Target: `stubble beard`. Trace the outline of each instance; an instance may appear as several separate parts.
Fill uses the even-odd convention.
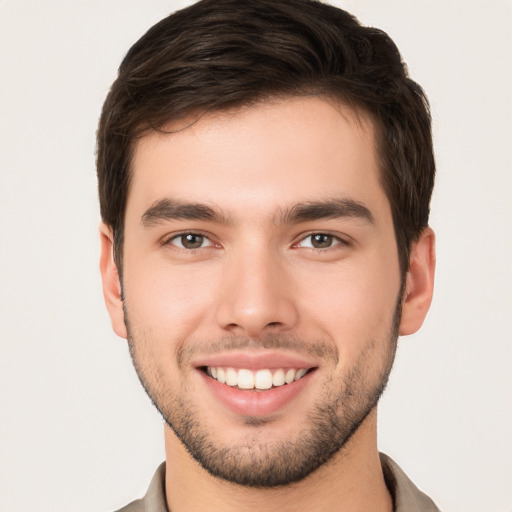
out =
[[[203,421],[196,405],[187,396],[187,387],[183,382],[179,394],[165,379],[165,373],[157,369],[155,364],[144,364],[144,348],[146,340],[136,339],[130,326],[127,310],[125,306],[125,322],[127,327],[129,347],[135,369],[143,386],[156,408],[193,458],[212,475],[229,482],[248,487],[267,488],[289,485],[304,479],[342,450],[377,404],[386,386],[395,356],[401,315],[401,298],[400,294],[386,339],[369,341],[348,373],[338,378],[331,376],[329,382],[324,382],[322,392],[309,411],[305,411],[304,420],[299,431],[293,439],[270,442],[265,434],[267,421],[249,417],[244,419],[246,427],[252,428],[243,444],[220,445],[215,435]],[[295,340],[274,336],[266,339],[265,348],[296,344]],[[301,345],[320,352],[333,349],[325,343],[319,342],[312,349],[310,342],[302,341]],[[245,345],[254,346],[254,340],[231,339],[229,343],[233,347],[241,348]],[[381,366],[376,377],[372,366],[376,364]]]

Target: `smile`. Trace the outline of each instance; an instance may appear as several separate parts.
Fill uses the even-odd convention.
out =
[[[213,366],[208,366],[205,370],[208,376],[214,379],[218,382],[242,390],[259,390],[261,391],[283,386],[302,379],[308,372],[310,368],[290,368],[266,369],[261,369],[254,371],[242,368],[236,369],[231,367]]]
[[[280,413],[303,396],[306,401],[309,394],[303,395],[303,390],[314,385],[318,378],[320,366],[316,360],[284,351],[272,350],[237,350],[197,357],[191,364],[210,397],[214,399],[214,403],[225,407],[238,416],[262,418],[273,416]]]

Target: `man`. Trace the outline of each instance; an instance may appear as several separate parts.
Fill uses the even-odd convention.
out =
[[[205,0],[166,18],[149,30],[128,52],[105,103],[98,132],[98,170],[102,223],[101,271],[106,302],[115,332],[127,339],[136,371],[150,398],[165,419],[166,463],[158,469],[145,498],[125,507],[125,511],[309,510],[372,511],[438,510],[432,501],[418,490],[394,462],[378,452],[376,438],[377,405],[393,364],[398,335],[414,333],[421,325],[431,302],[435,261],[433,233],[427,223],[435,170],[427,102],[421,88],[409,78],[394,43],[380,30],[363,27],[349,14],[326,4],[304,0]]]

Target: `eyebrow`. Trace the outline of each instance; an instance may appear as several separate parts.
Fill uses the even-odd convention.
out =
[[[375,224],[375,220],[371,212],[364,204],[348,198],[313,201],[301,203],[288,208],[280,208],[272,220],[276,224],[296,224],[304,222],[326,219],[347,218],[361,219],[370,224]],[[233,226],[234,220],[229,216],[217,209],[201,203],[188,202],[167,198],[156,200],[143,214],[141,220],[144,227],[151,227],[162,222],[173,220],[198,220]]]
[[[223,224],[233,224],[232,219],[219,211],[211,207],[201,203],[186,202],[182,201],[165,198],[157,201],[150,206],[144,213],[141,218],[143,226],[150,227],[164,221],[175,220],[199,220]]]
[[[290,208],[280,210],[276,218],[277,224],[289,224],[326,219],[349,218],[360,219],[370,224],[375,224],[375,220],[373,215],[369,209],[362,203],[348,198],[343,198],[339,199],[333,199],[321,201],[314,201],[297,204]]]

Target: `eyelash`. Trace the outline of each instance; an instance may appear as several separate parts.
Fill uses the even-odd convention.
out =
[[[293,247],[299,246],[306,240],[315,236],[322,236],[331,238],[333,243],[329,246],[325,248],[319,248],[311,246],[305,247],[310,250],[317,252],[324,252],[335,247],[339,245],[346,246],[350,245],[348,241],[340,236],[330,232],[318,231],[320,232],[313,232],[301,237],[299,241]]]
[[[210,236],[204,233],[195,231],[188,231],[175,234],[170,237],[163,240],[162,245],[173,245],[176,249],[192,253],[198,250],[203,249],[208,249],[217,245],[212,240]],[[205,247],[190,248],[182,247],[172,243],[173,241],[178,240],[189,235],[197,237],[201,237],[210,243]]]
[[[202,232],[190,231],[175,234],[168,238],[163,240],[162,245],[173,245],[176,249],[190,253],[194,252],[201,249],[209,249],[215,246],[215,242],[211,240],[210,236]],[[294,243],[292,247],[303,247],[313,251],[322,253],[339,245],[349,246],[350,242],[339,236],[329,232],[317,231],[319,232],[314,232],[301,236],[298,242]],[[204,247],[190,248],[183,247],[172,243],[172,242],[188,235],[199,237],[201,237],[209,242],[209,245]],[[310,246],[300,246],[304,241],[315,236],[324,236],[332,239],[333,244],[325,248],[321,248]]]

